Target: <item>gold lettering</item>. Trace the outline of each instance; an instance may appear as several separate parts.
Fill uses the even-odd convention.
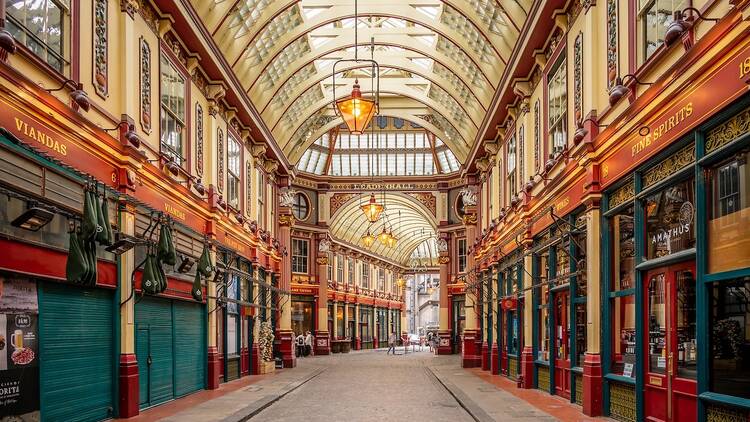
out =
[[[17,117],[14,118],[16,126],[18,132],[22,132],[25,136],[30,138],[50,149],[55,151],[64,156],[67,156],[67,145],[55,139],[40,128],[36,128],[25,121]]]
[[[661,138],[678,126],[693,114],[693,105],[691,101],[684,106],[656,127],[650,128],[652,133],[635,141],[631,147],[631,156],[634,157],[650,147],[651,145],[656,143]]]
[[[174,217],[184,221],[185,219],[186,221],[186,215],[184,211],[180,210],[173,206],[165,202],[164,207],[164,208],[166,212]]]
[[[22,130],[22,126],[26,124],[18,118],[15,118],[16,125],[19,132]]]

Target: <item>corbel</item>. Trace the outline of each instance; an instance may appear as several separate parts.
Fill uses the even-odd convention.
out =
[[[253,157],[257,159],[261,159],[265,154],[267,148],[265,144],[259,143],[253,143],[251,147],[251,153]]]
[[[547,59],[543,49],[535,49],[533,53],[535,62],[536,64],[540,69],[542,72],[546,67],[547,63]]]
[[[556,9],[553,13],[553,17],[555,25],[558,28],[564,33],[566,33],[568,29],[568,16],[566,12],[562,9]]]
[[[187,58],[186,65],[187,70],[191,77],[195,76],[195,73],[198,69],[198,65],[200,61],[200,56],[196,53],[190,53],[189,57]]]
[[[159,37],[163,39],[166,34],[172,29],[172,24],[174,23],[174,19],[169,15],[164,15],[159,18],[158,25],[158,29]]]

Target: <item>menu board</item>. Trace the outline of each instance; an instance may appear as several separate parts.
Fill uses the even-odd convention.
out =
[[[13,421],[39,421],[39,381],[38,352],[39,348],[37,323],[38,317],[37,286],[34,281],[21,278],[11,278],[0,276],[0,416],[14,416]]]

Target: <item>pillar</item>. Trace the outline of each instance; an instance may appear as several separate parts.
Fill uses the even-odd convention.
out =
[[[533,380],[534,360],[532,342],[533,344],[533,289],[529,289],[524,292],[523,299],[523,335],[522,342],[523,348],[521,354],[521,372],[519,382],[519,387],[528,389],[533,388]],[[534,285],[534,281],[531,275],[533,262],[533,257],[531,253],[526,253],[531,241],[529,240],[524,243],[524,256],[523,287],[527,288]]]
[[[450,319],[449,308],[450,310],[450,302],[448,292],[448,285],[450,281],[449,265],[450,265],[449,243],[450,234],[442,231],[438,244],[439,254],[438,263],[439,261],[439,274],[440,278],[439,285],[439,317],[438,346],[434,352],[439,355],[445,355],[452,354]]]
[[[333,332],[330,337],[334,340],[336,340],[340,337],[341,333],[339,331],[337,315],[338,315],[338,310],[339,304],[335,299],[332,305],[332,313],[331,317],[333,322]]]
[[[599,243],[600,235],[600,210],[597,203],[589,205],[586,215],[586,223],[587,235],[586,240],[587,304],[587,347],[583,364],[583,413],[589,416],[597,416],[602,414],[602,391],[603,377],[600,348],[602,327],[601,322],[601,288],[600,265],[601,259]]]
[[[281,204],[279,208],[279,214],[278,218],[279,228],[278,238],[283,251],[284,249],[289,253],[282,254],[281,271],[279,282],[279,288],[284,291],[291,293],[291,229],[295,221],[291,208],[285,204]],[[283,368],[293,368],[296,366],[295,343],[294,334],[292,330],[291,310],[291,297],[285,298],[278,297],[281,303],[279,319],[279,326],[276,334],[279,341],[279,349],[283,362]],[[281,194],[286,195],[288,191]]]
[[[317,329],[315,335],[315,344],[314,346],[316,355],[326,355],[330,354],[329,334],[327,329],[328,313],[328,303],[327,299],[328,291],[327,268],[328,262],[328,248],[329,242],[326,237],[326,234],[318,234],[318,243],[316,263],[318,267],[317,270],[317,280],[319,285],[318,292],[318,308]]]
[[[135,353],[135,338],[134,309],[135,297],[130,279],[135,265],[134,248],[119,256],[120,263],[118,277],[120,281],[120,303],[125,302],[120,308],[120,349],[119,372],[119,417],[128,418],[139,414],[139,377],[138,364]],[[132,205],[121,201],[119,205],[120,228],[123,233],[131,236],[135,234],[135,210]]]
[[[495,265],[490,267],[489,278],[487,284],[489,296],[488,299],[488,312],[492,313],[492,324],[488,328],[491,335],[487,337],[492,339],[491,343],[489,346],[489,356],[490,362],[489,369],[492,374],[497,375],[499,374],[499,354],[497,330],[498,322],[500,315],[496,312],[498,308],[500,293],[496,290],[497,286],[496,280],[499,267]]]
[[[215,298],[217,297],[217,283],[207,282],[207,298],[208,318],[207,327],[208,343],[207,389],[218,389],[220,384],[221,363],[218,348],[217,328],[219,323],[216,310],[218,305]],[[212,263],[216,264],[216,250],[211,250],[210,254]]]
[[[361,347],[360,326],[360,304],[355,302],[355,317],[354,315],[355,323],[355,333],[353,333],[355,340],[355,350],[360,350]]]
[[[483,322],[482,326],[481,365],[483,370],[489,371],[490,367],[490,358],[491,360],[490,349],[491,346],[488,341],[490,328],[489,325],[491,320],[490,315],[491,309],[489,309],[491,301],[491,293],[488,288],[488,281],[490,277],[490,270],[488,270],[481,272],[482,282],[482,294],[480,298],[482,305],[482,314]]]
[[[467,256],[467,285],[465,293],[465,304],[466,308],[465,317],[465,327],[462,342],[462,367],[466,368],[481,367],[481,353],[477,344],[477,340],[481,341],[481,333],[478,329],[477,318],[478,303],[477,292],[478,281],[470,275],[474,273],[476,277],[482,276],[476,271],[473,250]],[[473,205],[465,205],[465,214],[463,218],[463,223],[466,229],[466,237],[468,245],[472,245],[476,237],[476,233],[478,221],[477,205]],[[463,202],[467,204],[466,195]]]
[[[349,309],[348,302],[345,301],[343,304],[344,308],[343,312],[344,322],[344,331],[341,335],[345,338],[351,338],[351,333],[347,332],[349,331]]]

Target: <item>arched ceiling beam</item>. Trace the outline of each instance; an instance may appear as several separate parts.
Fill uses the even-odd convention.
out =
[[[411,37],[403,37],[396,35],[381,35],[376,40],[376,46],[386,46],[402,48],[414,53],[413,57],[405,53],[406,58],[420,59],[427,58],[432,60],[438,64],[442,72],[449,72],[457,76],[484,104],[488,105],[494,93],[494,85],[479,73],[472,73],[470,69],[456,64],[453,58],[433,48],[429,48],[421,42]],[[317,60],[322,59],[334,61],[345,56],[342,50],[354,47],[353,39],[337,37],[315,50],[298,57],[283,68],[276,76],[276,83],[269,85],[261,79],[251,87],[246,86],[244,74],[238,73],[238,77],[243,83],[254,103],[261,103],[268,95],[268,90],[288,80],[301,69]],[[366,58],[370,56],[362,49],[360,53],[360,58]],[[381,53],[376,51],[375,60],[379,62]],[[429,69],[433,73],[438,73],[434,65]],[[352,53],[346,57],[353,56]],[[327,71],[331,71],[330,66]]]
[[[373,36],[390,33],[403,36],[426,35],[439,35],[449,41],[466,55],[495,86],[504,69],[507,58],[503,58],[493,49],[493,58],[484,58],[473,48],[465,37],[443,23],[428,18],[407,3],[389,4],[379,0],[368,0],[366,5],[360,7],[368,13],[360,15],[361,18],[372,17],[391,17],[420,25],[422,28],[415,27],[399,28],[359,28],[360,38],[363,46]],[[224,51],[225,55],[238,75],[242,75],[241,80],[248,82],[252,85],[265,70],[288,45],[320,28],[343,19],[354,18],[352,4],[335,6],[309,20],[290,29],[285,33],[269,42],[261,62],[251,66],[246,63],[246,50],[257,40],[252,40],[246,45],[236,43]],[[338,38],[345,38],[350,41],[354,39],[354,28],[331,28],[316,31],[316,37],[320,31],[327,32]],[[257,37],[265,36],[262,32]],[[501,60],[502,65],[496,61]]]
[[[279,144],[284,151],[288,151],[290,142],[294,142],[294,137],[307,122],[309,118],[313,118],[322,111],[330,111],[331,116],[333,112],[331,109],[332,97],[329,96],[317,102],[315,106],[307,109],[312,111],[307,113],[296,121],[292,128],[278,128],[274,133],[275,138],[279,141]],[[469,146],[469,140],[474,139],[476,132],[476,128],[471,128],[471,131],[466,131],[462,132],[462,127],[451,126],[450,128],[441,128],[439,132],[445,136],[440,138],[448,145],[457,157],[465,156],[468,152]],[[381,88],[381,95],[391,93],[404,97],[410,98],[416,102],[432,109],[431,113],[437,113],[447,125],[452,125],[450,118],[444,114],[444,107],[437,104],[424,96],[418,96],[419,93],[403,88],[396,92],[390,92]],[[385,98],[381,96],[381,109],[387,107],[387,102],[382,102]],[[338,96],[342,98],[347,95],[346,87],[341,87],[346,94]],[[445,130],[451,130],[456,132],[456,135],[452,135]],[[406,119],[412,118],[408,116],[397,116]],[[425,120],[420,117],[421,122]],[[368,95],[364,90],[363,94]],[[347,90],[351,92],[351,87]]]
[[[392,93],[402,95],[420,102],[438,111],[455,122],[457,130],[464,132],[469,136],[464,135],[466,140],[473,139],[483,116],[480,112],[466,109],[463,99],[457,99],[451,95],[443,88],[438,85],[434,85],[428,80],[415,80],[411,78],[380,78],[380,93]],[[299,116],[294,121],[300,125],[303,118],[307,117],[328,104],[333,105],[333,94],[331,90],[330,95],[322,94],[323,90],[328,91],[328,87],[332,85],[332,78],[328,77],[323,83],[323,86],[315,85],[311,87],[316,93],[321,95],[318,101],[300,109],[302,103],[308,100],[302,94],[285,108],[272,114],[264,114],[264,119],[271,128],[277,139],[289,139],[283,137],[281,132],[277,130],[280,122],[287,123],[291,121],[289,112],[293,112]],[[336,76],[336,95],[341,98],[348,96],[356,79],[352,77],[346,77]],[[364,92],[369,91],[368,80],[359,80]]]
[[[427,79],[441,87],[458,101],[465,102],[467,107],[483,115],[492,96],[488,91],[475,91],[461,80],[455,73],[451,72],[447,75],[435,73],[432,69],[417,65],[415,61],[410,59],[411,51],[386,51],[377,53],[377,62],[381,68],[396,69],[415,74]],[[315,73],[303,72],[296,72],[284,81],[279,81],[274,87],[269,96],[269,90],[255,91],[254,102],[263,116],[274,112],[273,108],[279,105],[287,105],[317,83],[331,77],[331,68],[327,67],[322,70],[314,61],[302,67],[315,66]],[[369,63],[342,62],[337,68],[337,73],[358,68],[370,68]],[[347,59],[353,59],[353,53],[349,52],[340,57]],[[278,94],[282,94],[284,99],[279,99]],[[422,57],[413,57],[419,59]]]
[[[406,108],[404,109],[392,109],[381,111],[380,115],[383,116],[401,118],[415,123],[421,126],[442,140],[455,156],[459,162],[463,162],[469,152],[464,148],[456,148],[454,143],[445,140],[447,138],[445,133],[438,127],[420,117],[424,113],[430,112],[427,109],[417,110]],[[296,164],[304,153],[322,134],[335,127],[343,123],[341,119],[337,118],[311,132],[304,142],[297,144],[288,145],[284,152],[289,157],[290,163]]]

